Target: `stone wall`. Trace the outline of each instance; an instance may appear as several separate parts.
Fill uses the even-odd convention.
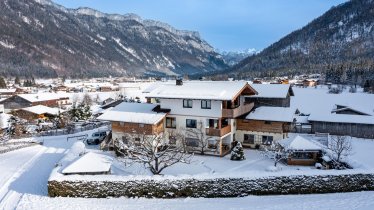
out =
[[[262,178],[251,179],[235,178],[226,178],[199,180],[194,179],[168,180],[170,179],[160,180],[102,181],[49,181],[48,186],[49,195],[53,197],[59,196],[66,197],[87,197],[94,198],[117,197],[123,196],[128,197],[168,198],[189,197],[204,197],[208,198],[217,197],[235,197],[251,195],[270,195],[293,194],[329,193],[374,190],[374,174],[350,174],[348,175],[334,175],[312,176],[286,176]]]

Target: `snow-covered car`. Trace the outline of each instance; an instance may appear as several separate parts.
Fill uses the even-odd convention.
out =
[[[102,132],[97,132],[93,133],[91,137],[87,138],[86,142],[87,142],[88,145],[95,145],[99,144],[104,140],[107,135],[108,134],[104,131]]]

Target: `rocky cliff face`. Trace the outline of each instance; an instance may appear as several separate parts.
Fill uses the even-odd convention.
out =
[[[42,77],[61,75],[77,76],[137,75],[152,74],[164,74],[168,75],[183,74],[189,74],[216,71],[227,67],[221,56],[206,42],[201,38],[197,32],[177,30],[167,24],[151,20],[144,20],[135,14],[119,15],[105,14],[89,8],[67,9],[48,0],[1,0],[0,5],[0,58],[0,73],[7,75],[21,75],[25,76],[32,75]]]

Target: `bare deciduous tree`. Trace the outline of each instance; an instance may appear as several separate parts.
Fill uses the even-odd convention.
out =
[[[84,104],[90,106],[93,104],[93,101],[91,97],[88,93],[86,93],[83,95],[82,102]]]
[[[183,144],[181,139],[176,139],[177,142],[175,144],[171,144],[165,140],[164,135],[150,135],[126,134],[124,138],[115,142],[115,146],[117,153],[124,155],[125,161],[129,160],[135,162],[141,163],[153,173],[153,174],[158,175],[166,168],[178,163],[184,163],[189,164],[191,160],[192,155],[184,151]]]
[[[351,137],[345,136],[331,136],[330,141],[329,139],[328,147],[331,151],[333,153],[331,158],[337,162],[341,162],[341,158],[349,156],[352,152],[352,150]]]
[[[291,156],[291,151],[281,147],[280,145],[272,145],[269,147],[264,147],[262,153],[261,151],[262,155],[263,156],[274,160],[274,167],[277,167],[277,165],[280,161],[287,160],[290,154]]]
[[[196,127],[197,128],[186,128],[185,130],[186,136],[195,139],[197,139],[199,144],[197,147],[201,155],[204,155],[207,150],[208,152],[208,147],[209,141],[208,143],[209,138],[206,134],[205,128],[202,121],[198,121]],[[188,147],[189,146],[187,142],[186,141]]]

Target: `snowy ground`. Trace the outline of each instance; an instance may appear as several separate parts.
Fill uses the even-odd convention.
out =
[[[230,161],[230,155],[223,157],[194,155],[190,164],[179,163],[167,168],[162,172],[163,176],[153,176],[149,169],[145,168],[143,164],[138,163],[126,164],[115,159],[112,166],[112,175],[106,175],[85,176],[75,175],[64,176],[56,172],[50,179],[57,180],[91,180],[96,181],[103,180],[110,180],[115,181],[141,179],[181,179],[188,178],[201,179],[234,177],[241,178],[241,177],[252,178],[275,176],[304,175],[330,175],[341,174],[364,173],[374,173],[374,163],[370,157],[374,147],[374,140],[362,139],[354,138],[352,142],[353,148],[352,155],[348,158],[354,169],[342,170],[321,170],[317,169],[313,166],[289,166],[282,163],[278,163],[279,172],[268,171],[269,167],[273,166],[274,161],[263,155],[260,150],[248,149],[244,149],[246,159],[242,161]],[[92,151],[102,153],[113,156],[113,154],[106,152],[101,152],[96,150],[92,146],[86,151]],[[64,163],[62,169],[67,166],[69,162]]]
[[[213,198],[215,199],[201,198],[171,199],[136,199],[120,198],[98,199],[70,198],[53,198],[31,195],[25,195],[19,204],[17,209],[32,210],[49,209],[53,210],[82,209],[92,210],[101,209],[113,209],[160,210],[165,210],[169,209],[182,210],[202,209],[207,210],[242,210],[246,209],[257,210],[269,210],[292,209],[313,210],[318,209],[341,210],[352,210],[356,209],[363,210],[372,210],[374,207],[374,192],[358,192],[354,193],[330,194],[300,195],[266,196],[251,196],[240,198]]]
[[[44,140],[44,146],[39,145],[18,150],[6,153],[0,155],[0,209],[14,209],[17,205],[17,204],[24,194],[40,195],[47,196],[47,182],[52,169],[54,168],[56,163],[63,157],[75,141],[76,140],[71,140],[67,141],[67,136],[62,136],[58,137],[43,137],[36,140]],[[94,131],[88,131],[84,133],[91,133]]]

